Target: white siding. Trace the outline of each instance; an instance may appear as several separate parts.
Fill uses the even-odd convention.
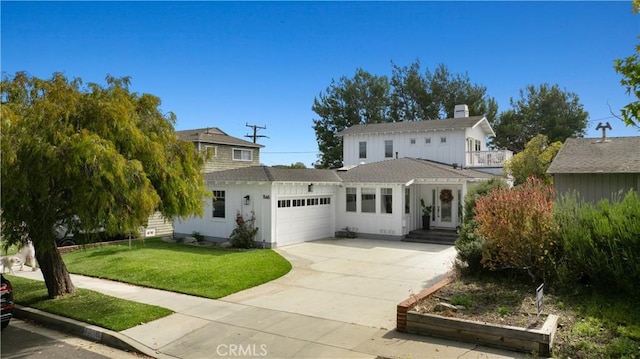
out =
[[[259,242],[271,243],[271,198],[270,185],[266,184],[261,185],[255,184],[226,184],[224,185],[207,185],[207,190],[225,190],[225,218],[213,218],[212,198],[205,199],[204,213],[202,217],[193,216],[185,220],[176,219],[174,223],[174,230],[177,236],[190,235],[194,232],[198,232],[208,239],[228,239],[235,226],[235,219],[238,212],[242,213],[245,219],[250,218],[253,210],[256,220],[255,224],[259,229],[255,240]],[[250,195],[249,204],[245,204],[244,196]]]
[[[144,230],[149,232],[154,234],[151,236],[171,236],[173,233],[173,223],[162,216],[159,211],[155,213],[149,217],[147,225]],[[146,236],[144,232],[139,234],[142,236]]]
[[[371,163],[391,159],[385,157],[385,140],[393,140],[393,159],[397,154],[398,158],[406,157],[427,159],[445,163],[465,163],[465,130],[448,130],[424,132],[377,134],[361,134],[344,136],[344,145],[343,150],[345,166],[356,165],[360,163]],[[363,159],[359,158],[359,142],[367,142],[367,157]],[[446,137],[446,143],[441,142],[441,137]],[[425,139],[430,137],[431,143],[427,144]],[[411,139],[415,139],[415,144],[411,143]]]
[[[336,225],[335,230],[338,231],[347,227],[354,232],[371,234],[377,236],[382,236],[397,237],[406,234],[403,229],[404,209],[404,186],[396,184],[383,185],[377,184],[345,184],[337,190],[336,207]],[[361,190],[363,187],[376,189],[376,213],[361,213],[361,207],[362,203],[361,198]],[[381,188],[392,188],[392,203],[393,213],[389,214],[385,213],[381,213]],[[346,188],[353,188],[357,188],[357,207],[356,212],[346,212]]]

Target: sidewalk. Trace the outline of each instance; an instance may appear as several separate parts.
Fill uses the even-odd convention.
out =
[[[277,280],[216,300],[208,299],[72,274],[71,279],[76,287],[90,289],[112,296],[171,309],[175,314],[116,333],[65,318],[61,318],[29,308],[22,308],[18,312],[75,334],[123,349],[132,350],[157,358],[318,358],[403,358],[526,358],[524,354],[459,342],[395,332],[395,306],[409,295],[407,289],[417,291],[435,281],[447,271],[449,258],[455,253],[450,247],[356,239],[339,241],[319,241],[284,247],[277,251],[293,264],[293,270]],[[39,271],[17,271],[16,275],[42,281],[42,275]]]

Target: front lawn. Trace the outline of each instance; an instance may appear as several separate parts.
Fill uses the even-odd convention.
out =
[[[49,299],[46,286],[43,281],[27,279],[18,276],[8,275],[14,289],[14,300],[18,304],[95,325],[115,331],[120,331],[161,318],[173,313],[170,309],[139,303],[109,296],[90,290],[76,288],[75,293],[56,299]]]
[[[154,288],[215,299],[271,281],[282,276],[291,270],[291,264],[273,250],[247,250],[227,249],[166,242],[158,238],[134,240],[130,250],[127,243],[112,244],[106,246],[94,247],[63,254],[63,258],[70,273],[109,279]]]

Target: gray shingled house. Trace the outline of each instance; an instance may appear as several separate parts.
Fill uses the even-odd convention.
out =
[[[604,199],[610,200],[622,196],[632,189],[640,192],[640,137],[608,137],[604,138],[570,138],[566,140],[563,146],[554,159],[547,172],[553,175],[557,196],[576,191],[583,200],[594,202]]]

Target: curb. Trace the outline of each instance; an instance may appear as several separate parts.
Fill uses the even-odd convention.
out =
[[[153,358],[162,359],[175,358],[173,357],[156,351],[122,334],[100,327],[46,312],[33,308],[21,306],[16,304],[13,312],[13,316],[20,319],[27,319],[51,328],[69,333],[82,338],[96,342],[118,349],[126,351],[139,353]]]

